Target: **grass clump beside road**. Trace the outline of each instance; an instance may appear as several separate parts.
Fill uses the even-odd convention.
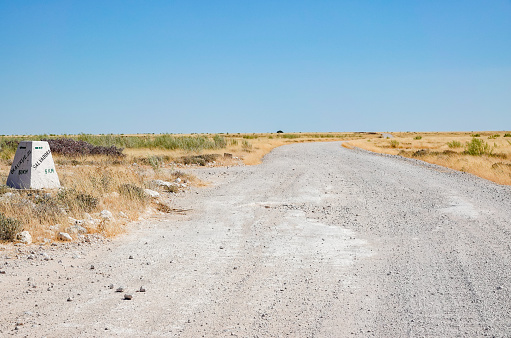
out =
[[[391,140],[399,143],[394,147],[388,140],[378,139],[368,141],[350,141],[348,147],[357,147],[371,151],[404,156],[404,157],[417,158],[432,163],[473,174],[500,184],[511,185],[511,142],[501,137],[497,137],[502,133],[490,132],[436,132],[422,133],[419,140],[416,133],[408,132],[406,133],[391,133],[395,137]],[[504,136],[511,135],[511,132],[504,132]],[[491,143],[484,140],[491,140]]]

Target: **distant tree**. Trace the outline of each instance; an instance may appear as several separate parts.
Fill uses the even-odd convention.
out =
[[[283,133],[283,131],[282,130],[278,130],[277,133]]]

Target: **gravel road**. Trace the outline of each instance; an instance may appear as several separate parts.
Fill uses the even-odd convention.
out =
[[[193,209],[184,215],[168,215],[133,224],[129,233],[104,244],[70,244],[65,247],[33,247],[35,259],[27,259],[21,251],[16,259],[0,253],[0,317],[0,334],[36,337],[105,336],[254,337],[442,337],[511,336],[511,189],[462,173],[412,160],[345,149],[338,142],[289,145],[274,149],[259,166],[203,169],[194,173],[212,184],[196,189],[174,200],[174,207]],[[41,250],[50,255],[52,260],[41,260]],[[123,300],[125,293],[133,295],[133,300]],[[124,292],[114,292],[122,285]],[[146,292],[137,292],[142,285]]]

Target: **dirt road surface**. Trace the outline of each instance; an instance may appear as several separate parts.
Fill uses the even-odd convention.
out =
[[[176,207],[193,209],[184,215],[169,215],[134,224],[128,233],[104,244],[72,244],[21,249],[16,255],[0,253],[0,310],[0,335],[39,337],[111,336],[118,337],[232,337],[442,337],[511,336],[511,189],[462,173],[412,160],[345,149],[338,142],[289,145],[275,149],[260,166],[204,169],[195,173],[211,185],[187,193],[173,202]],[[123,300],[125,293],[133,295],[132,300]],[[52,258],[44,261],[43,252]],[[115,292],[122,285],[124,292]],[[137,292],[142,285],[146,292]]]

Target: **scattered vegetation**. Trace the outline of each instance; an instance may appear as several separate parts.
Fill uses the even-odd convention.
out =
[[[399,146],[399,142],[396,140],[392,140],[388,143],[390,143],[390,147],[393,148],[397,148]]]
[[[421,140],[422,138],[422,136],[418,135],[419,136],[415,136],[414,139],[415,140]]]
[[[391,133],[400,146],[395,148],[389,146],[389,141],[381,138],[374,138],[369,142],[358,140],[349,142],[349,147],[357,147],[376,152],[392,154],[408,157],[419,158],[424,161],[466,172],[476,175],[501,184],[511,185],[511,141],[502,137],[498,137],[495,135],[507,135],[511,136],[511,132],[431,132],[420,135],[423,137],[421,142],[412,142],[418,134],[414,133]],[[485,142],[484,139],[490,139],[494,142]]]

